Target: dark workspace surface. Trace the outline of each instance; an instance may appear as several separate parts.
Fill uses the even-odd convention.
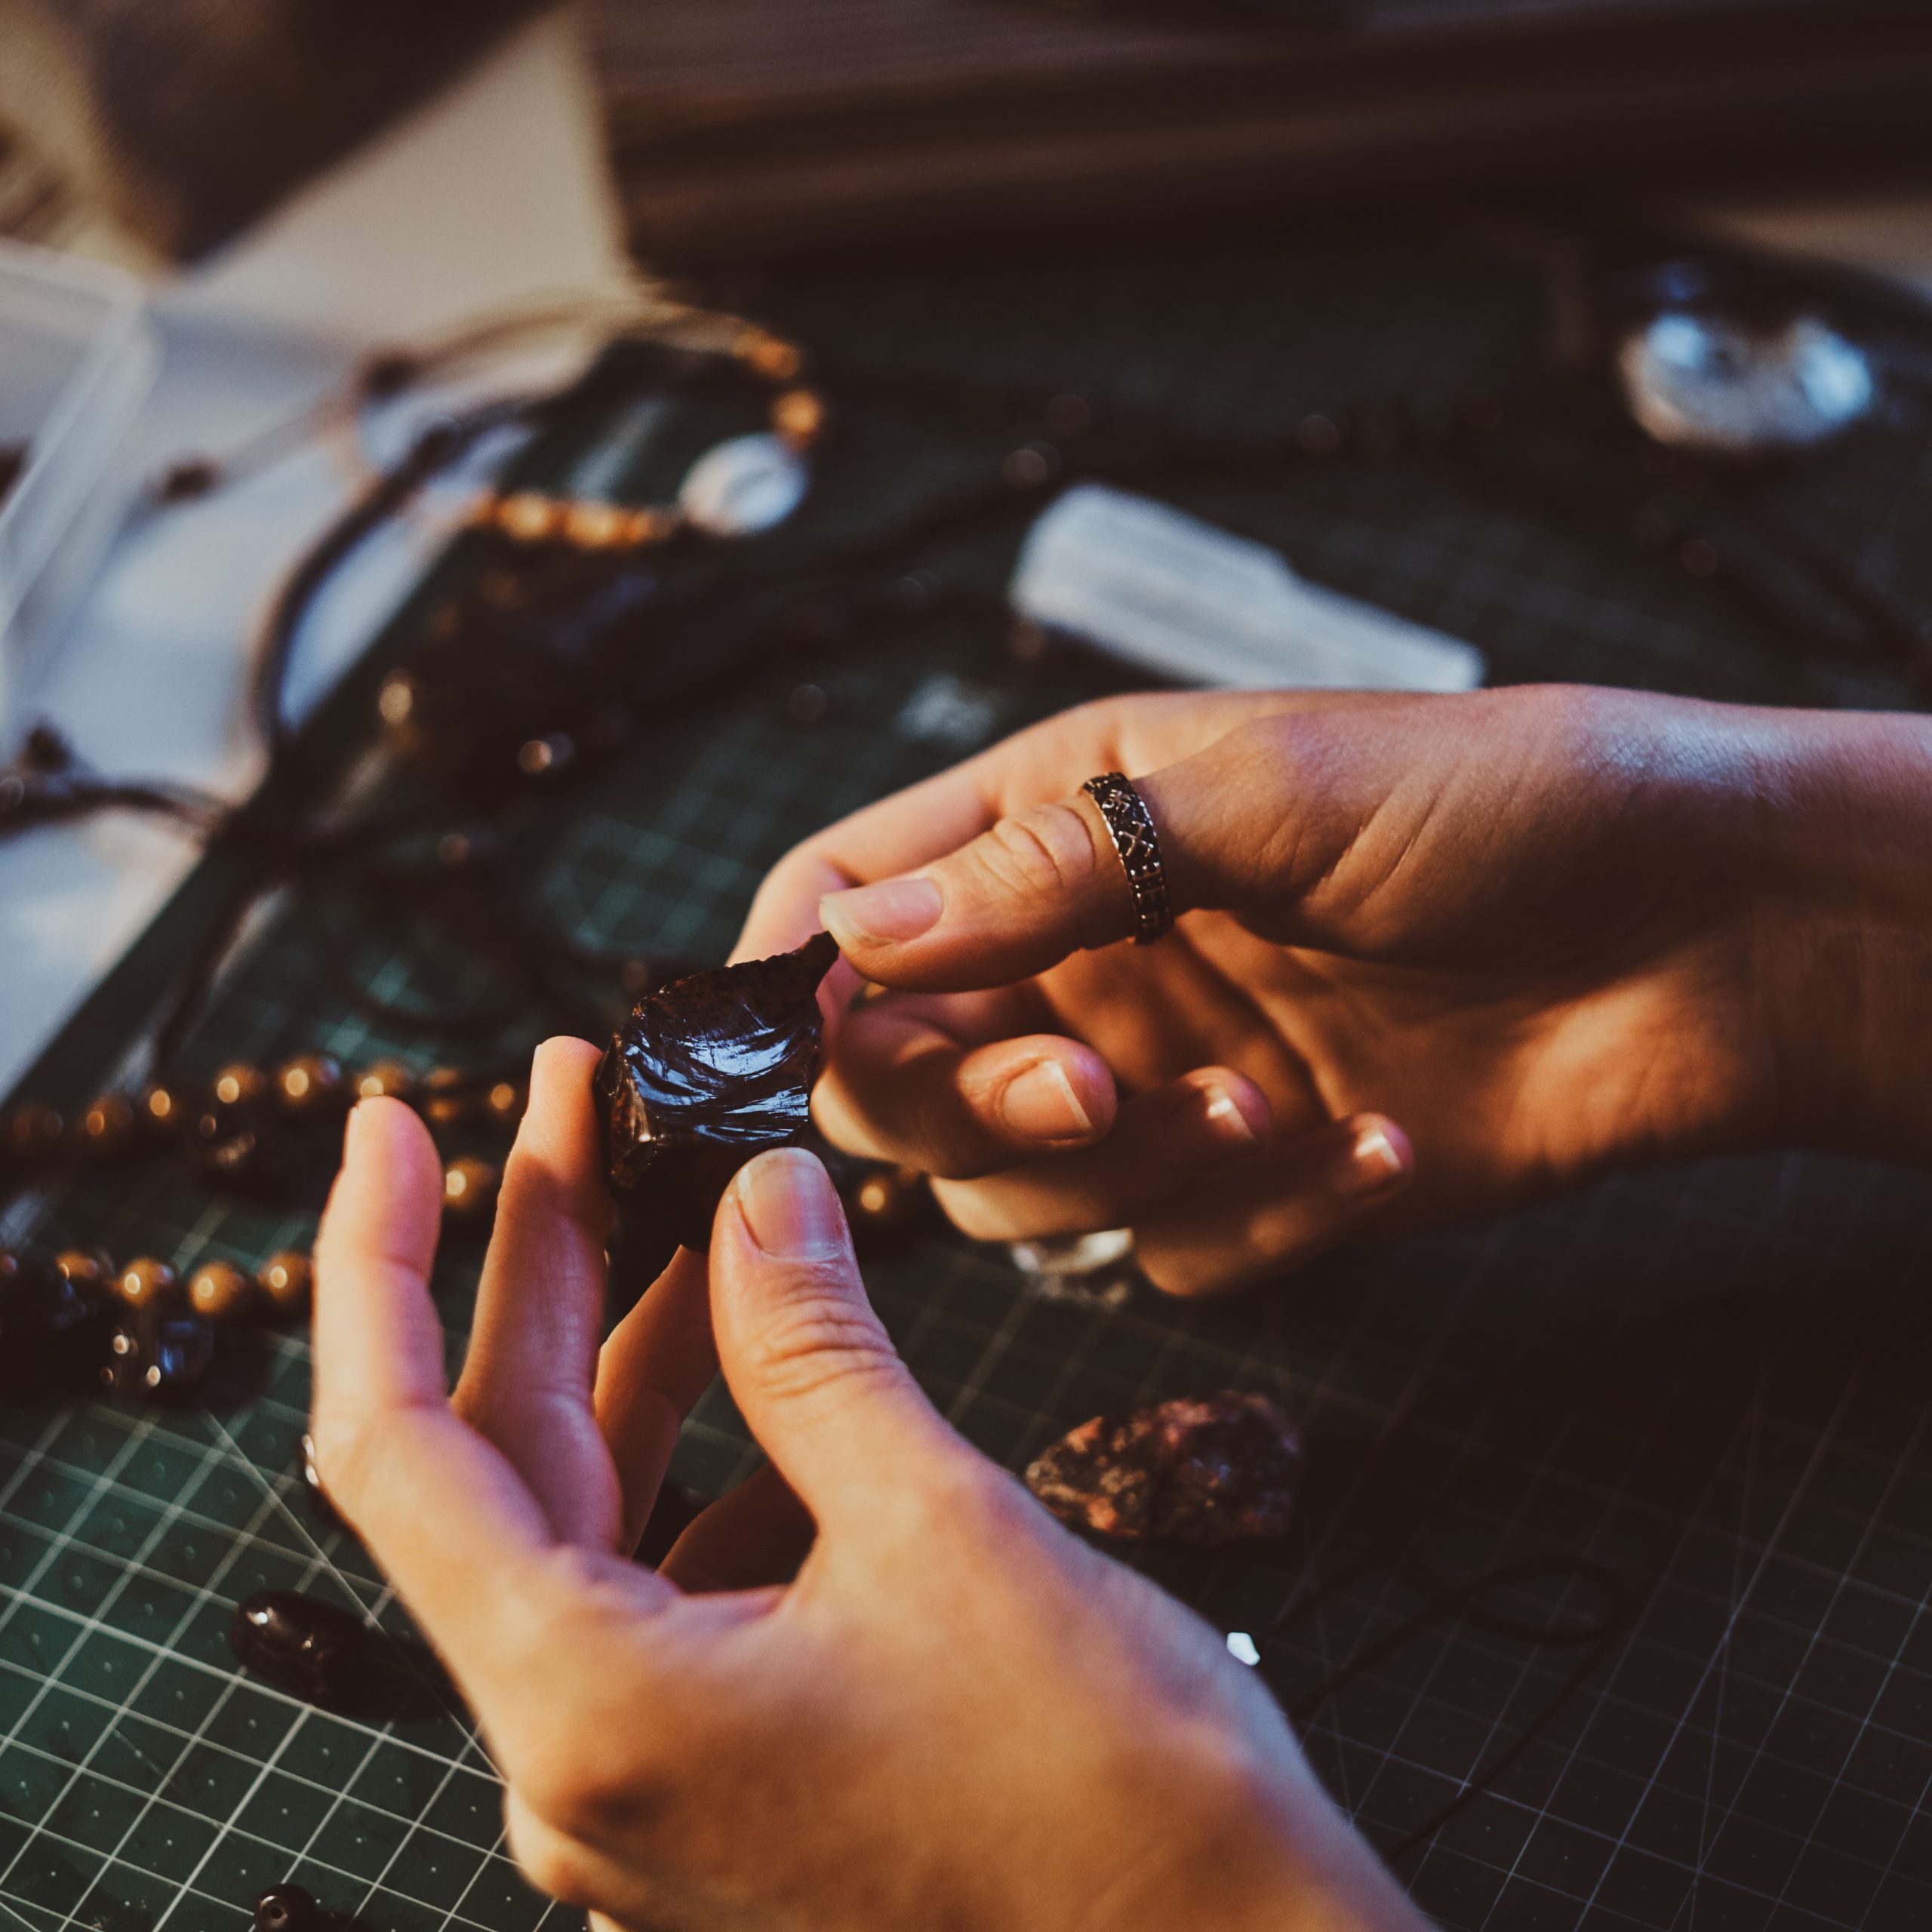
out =
[[[934,1400],[989,1454],[1016,1466],[1083,1418],[1145,1399],[1235,1386],[1277,1396],[1306,1432],[1309,1482],[1284,1545],[1149,1566],[1225,1628],[1250,1632],[1322,1777],[1441,1923],[1458,1928],[1912,1928],[1932,1923],[1931,1449],[1925,1432],[1932,1193],[1921,1174],[1796,1156],[1724,1162],[1612,1180],[1569,1201],[1323,1263],[1285,1289],[1201,1308],[1141,1297],[1112,1312],[1028,1298],[1004,1257],[937,1235],[867,1269],[878,1305]],[[354,1719],[319,1713],[232,1670],[224,1635],[233,1602],[264,1586],[302,1586],[407,1624],[355,1543],[306,1514],[296,1460],[309,1386],[306,1340],[271,1333],[229,1365],[213,1409],[0,1410],[0,1924],[221,1932],[269,1883],[289,1878],[397,1932],[514,1931],[572,1922],[521,1885],[503,1850],[499,1791],[470,1727],[426,1692]],[[1207,429],[1283,428],[1367,397],[1504,390],[1539,365],[1543,294],[1531,257],[1482,235],[1147,236],[817,269],[749,292],[762,311],[855,367],[918,368],[1077,392]],[[1081,660],[1016,660],[995,619],[915,623],[857,657],[810,642],[700,706],[670,711],[621,764],[514,820],[525,892],[585,941],[703,958],[721,955],[764,867],[812,826],[1109,680]],[[1634,534],[1617,450],[1571,463],[1607,494],[1574,499],[1431,458],[1337,457],[1176,495],[1285,549],[1307,573],[1476,641],[1500,678],[1568,676],[1772,700],[1898,700],[1895,665],[1795,645],[1761,610]],[[189,1043],[187,1072],[317,1048],[353,1064],[429,1043],[371,1029],[328,974],[312,904],[271,920]],[[1922,433],[1872,437],[1764,486],[1797,525],[1890,595],[1931,602],[1932,470]],[[248,1260],[308,1239],[313,1207],[248,1204],[162,1164],[79,1177],[46,1205],[34,1242]],[[1001,451],[998,442],[851,423],[806,517],[857,528]],[[401,918],[352,936],[353,967],[387,997],[484,991],[488,974],[424,921]],[[72,1104],[98,1082],[140,1015],[111,994],[42,1066],[35,1097]],[[716,1390],[685,1432],[675,1473],[713,1494],[750,1466],[743,1431]],[[1025,515],[927,559],[955,581],[998,582]],[[443,1266],[445,1316],[460,1335],[477,1251],[457,1238]],[[457,555],[377,648],[403,654],[465,561]],[[187,903],[149,936],[135,977],[151,986],[184,940]],[[1529,1734],[1492,1785],[1421,1843],[1411,1836]]]

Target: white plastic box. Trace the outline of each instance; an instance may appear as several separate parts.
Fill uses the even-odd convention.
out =
[[[138,281],[115,268],[16,244],[0,243],[0,444],[26,445],[25,460],[0,504],[0,734],[8,731],[18,698],[32,678],[125,512],[136,479],[124,457],[124,443],[154,379],[158,355]]]

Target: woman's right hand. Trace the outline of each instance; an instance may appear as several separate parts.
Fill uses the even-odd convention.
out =
[[[839,1144],[933,1173],[946,1211],[971,1235],[1008,1238],[1131,1224],[1152,1278],[1182,1293],[1235,1286],[1367,1228],[1478,1211],[1651,1159],[1774,1143],[1853,1145],[1915,1158],[1932,1149],[1932,1061],[1922,1007],[1932,957],[1932,734],[1918,717],[1767,712],[1589,689],[1540,687],[1454,697],[1197,694],[1116,700],[1063,715],[826,829],[788,856],[762,888],[739,952],[772,952],[824,922],[876,995],[837,1015],[817,1114]],[[1156,823],[1179,924],[1160,945],[1136,948],[1124,875],[1082,780],[1114,768],[1132,775]]]

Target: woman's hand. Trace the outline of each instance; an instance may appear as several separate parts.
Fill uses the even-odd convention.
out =
[[[787,856],[762,887],[739,951],[749,956],[795,943],[823,921],[878,996],[839,1012],[815,1111],[835,1142],[929,1171],[948,1214],[971,1235],[1008,1238],[1131,1224],[1151,1277],[1178,1292],[1221,1289],[1293,1263],[1358,1230],[1500,1205],[1639,1161],[1777,1143],[1849,1145],[1915,1158],[1932,1149],[1932,1063],[1923,1004],[1932,968],[1932,739],[1922,718],[1754,711],[1611,691],[1546,687],[1452,697],[1204,694],[1111,700],[1056,718],[828,829]],[[1081,781],[1112,768],[1133,776],[1157,823],[1179,925],[1158,945],[1135,948],[1124,876]]]
[[[559,1040],[540,1050],[483,1275],[470,1349],[452,1405],[428,1282],[441,1197],[436,1153],[417,1115],[393,1100],[360,1104],[318,1241],[314,1432],[320,1473],[461,1684],[507,1783],[510,1845],[540,1887],[633,1928],[955,1928],[960,1932],[1141,1932],[1150,1927],[1392,1932],[1422,1923],[1315,1783],[1276,1706],[1208,1626],[1140,1577],[1086,1549],[955,1434],[924,1400],[866,1302],[835,1194],[808,1155],[768,1154],[743,1170],[719,1208],[709,1265],[685,1251],[598,1352],[607,1223],[589,1086],[595,1049]],[[721,1358],[730,1389],[772,1466],[699,1515],[657,1574],[629,1560],[685,1413]]]

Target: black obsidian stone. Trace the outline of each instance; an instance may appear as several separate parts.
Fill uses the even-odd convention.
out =
[[[214,1327],[206,1318],[171,1297],[133,1309],[121,1309],[109,1327],[100,1379],[110,1393],[121,1396],[170,1400],[185,1397],[198,1386],[214,1361],[215,1343]]]
[[[353,1704],[367,1688],[371,1661],[368,1633],[359,1619],[346,1610],[292,1590],[270,1590],[257,1593],[238,1603],[231,1623],[229,1641],[238,1661],[291,1694],[321,1706],[341,1709]]]
[[[837,958],[836,944],[822,932],[789,954],[689,975],[642,998],[600,1062],[595,1081],[607,1175],[613,1186],[646,1224],[695,1249],[708,1247],[718,1202],[739,1168],[761,1151],[795,1143],[809,1127],[811,1091],[819,1068],[822,1025],[816,989]]]
[[[69,1277],[51,1262],[21,1261],[0,1254],[0,1396],[17,1401],[57,1400],[93,1381],[106,1353],[112,1318],[109,1302],[97,1288]]]

